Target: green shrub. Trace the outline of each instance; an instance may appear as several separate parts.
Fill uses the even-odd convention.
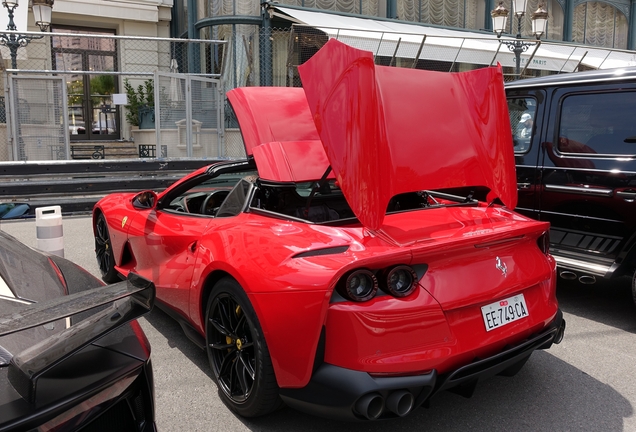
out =
[[[126,92],[128,101],[126,116],[126,119],[128,123],[134,126],[139,126],[139,108],[154,108],[154,81],[151,79],[144,81],[144,83],[139,85],[136,90],[131,84],[128,79],[124,79],[124,88]]]

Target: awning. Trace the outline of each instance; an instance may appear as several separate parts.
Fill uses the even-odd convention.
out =
[[[287,7],[275,6],[273,10],[276,16],[321,30],[330,38],[334,38],[351,46],[372,52],[375,56],[435,60],[453,63],[463,63],[485,65],[493,65],[499,63],[504,66],[515,67],[515,57],[502,42],[515,40],[504,36],[500,40],[493,34],[482,33],[422,25],[347,16],[332,13],[311,11]],[[636,52],[615,50],[587,46],[563,44],[541,41],[538,47],[533,39],[527,39],[531,45],[526,52],[521,54],[521,68],[530,62],[529,69],[568,72],[575,71],[579,64],[594,68],[604,69],[631,66],[636,65]]]

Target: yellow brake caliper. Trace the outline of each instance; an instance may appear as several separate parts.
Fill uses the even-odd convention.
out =
[[[237,305],[235,312],[236,316],[239,317],[242,311],[240,305]],[[234,342],[231,337],[227,336],[226,337],[226,343],[229,345],[233,344]],[[241,340],[237,338],[236,343],[236,345],[239,350],[241,350],[242,344]]]

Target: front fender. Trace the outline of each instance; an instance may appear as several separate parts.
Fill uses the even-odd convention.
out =
[[[93,209],[93,232],[95,235],[95,226],[98,214],[101,213],[105,216],[108,227],[113,255],[116,265],[120,264],[123,249],[128,237],[128,231],[132,221],[139,211],[132,207],[132,198],[135,194],[126,193],[110,194],[98,202]]]

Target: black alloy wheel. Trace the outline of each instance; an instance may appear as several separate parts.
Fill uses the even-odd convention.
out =
[[[107,224],[105,216],[100,213],[95,224],[95,251],[98,264],[102,278],[106,283],[113,283],[120,282],[121,280],[118,273],[114,267],[115,263],[112,251],[111,243]]]
[[[216,284],[210,297],[206,315],[206,348],[210,364],[221,398],[232,410],[245,417],[255,417],[270,413],[283,405],[278,395],[278,388],[267,347],[258,320],[246,294],[234,279],[224,278]]]

